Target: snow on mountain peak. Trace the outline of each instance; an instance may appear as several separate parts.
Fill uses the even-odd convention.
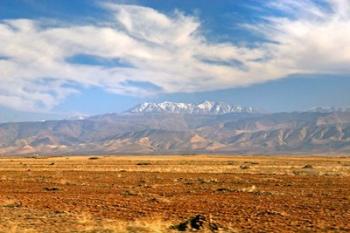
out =
[[[236,113],[252,113],[257,111],[251,107],[245,107],[227,104],[226,103],[210,101],[205,101],[199,104],[181,103],[165,101],[161,103],[148,103],[146,102],[136,106],[128,111],[130,113],[184,113],[193,114],[191,113],[198,114],[215,114]]]

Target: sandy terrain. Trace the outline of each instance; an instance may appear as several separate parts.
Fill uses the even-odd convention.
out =
[[[204,156],[154,156],[82,157],[0,158],[0,232],[172,232],[171,225],[180,223],[199,213],[221,228],[221,232],[350,232],[350,157],[266,157],[262,156],[248,157],[234,157]]]

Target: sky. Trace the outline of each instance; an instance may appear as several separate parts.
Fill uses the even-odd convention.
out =
[[[196,103],[206,100],[220,101],[239,105],[252,106],[268,112],[295,111],[307,110],[314,107],[350,107],[350,0],[344,0],[258,0],[169,0],[165,1],[153,0],[105,0],[0,0],[0,121],[51,119],[125,111],[135,105],[144,102],[176,101]]]

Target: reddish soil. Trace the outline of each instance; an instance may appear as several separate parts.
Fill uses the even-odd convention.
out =
[[[328,163],[326,158],[312,159],[312,166],[304,167],[305,159],[285,159],[275,165],[275,157],[269,159],[253,158],[206,160],[196,159],[199,171],[183,172],[186,170],[158,172],[156,168],[160,166],[184,166],[181,159],[160,162],[163,164],[154,165],[156,159],[146,163],[135,160],[129,160],[123,164],[117,159],[104,158],[93,161],[86,158],[74,159],[75,163],[87,164],[86,169],[70,170],[70,160],[50,158],[44,160],[32,159],[0,159],[0,231],[15,226],[35,230],[39,232],[78,232],[77,219],[87,213],[96,222],[108,219],[133,221],[142,218],[158,216],[167,221],[178,222],[196,214],[211,215],[214,221],[222,225],[231,227],[240,232],[350,232],[350,177],[346,170],[350,173],[349,158],[330,159]],[[218,172],[205,173],[201,172],[201,160],[218,167]],[[259,173],[259,167],[268,163],[273,164],[269,172]],[[231,173],[220,169],[226,162],[236,167]],[[284,165],[296,172],[290,174],[279,174]],[[337,174],[332,163],[342,165],[342,173]],[[326,167],[334,173],[317,173]],[[105,166],[109,166],[107,171],[99,171],[99,166]],[[249,166],[241,166],[243,159]],[[112,170],[113,165],[118,169]]]

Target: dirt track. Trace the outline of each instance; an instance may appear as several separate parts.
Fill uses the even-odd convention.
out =
[[[254,157],[215,157],[199,156],[197,157],[101,157],[95,160],[88,157],[32,158],[14,158],[0,159],[0,232],[16,231],[22,233],[24,228],[34,232],[85,232],[86,222],[90,221],[97,225],[109,221],[146,219],[157,217],[163,220],[176,223],[196,214],[211,215],[214,221],[225,226],[229,226],[238,232],[350,232],[350,158],[343,157],[335,158],[318,157],[314,158]]]

